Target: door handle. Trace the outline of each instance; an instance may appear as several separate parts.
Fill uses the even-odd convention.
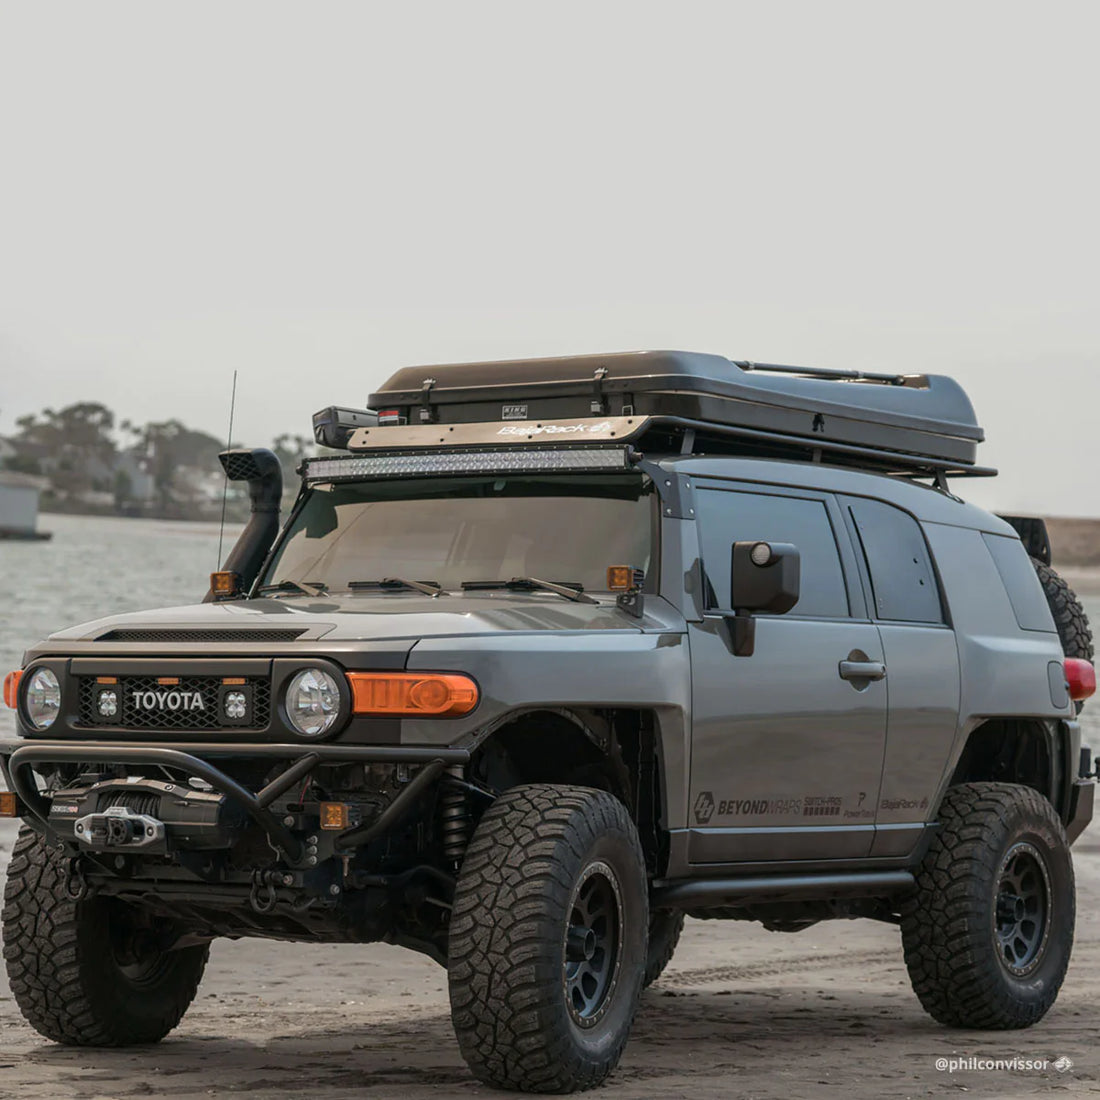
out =
[[[886,665],[880,662],[868,661],[842,660],[839,664],[839,674],[841,678],[849,682],[858,681],[882,681],[886,676]]]

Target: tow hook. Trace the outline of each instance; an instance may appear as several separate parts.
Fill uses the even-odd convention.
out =
[[[253,874],[249,902],[254,911],[261,914],[269,913],[274,909],[277,902],[276,885],[282,882],[283,877],[280,872],[256,870]]]
[[[84,862],[81,856],[76,856],[67,861],[64,887],[66,896],[72,901],[77,902],[81,901],[88,897],[90,890],[84,871]]]

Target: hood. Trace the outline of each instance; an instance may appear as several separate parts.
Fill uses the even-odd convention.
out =
[[[515,593],[505,591],[432,597],[417,594],[395,593],[311,598],[295,596],[235,602],[201,604],[114,615],[50,634],[49,643],[107,641],[111,632],[181,631],[203,633],[203,641],[218,642],[220,632],[230,632],[226,640],[241,641],[243,633],[255,630],[262,636],[268,631],[302,631],[295,640],[301,643],[321,639],[327,642],[368,641],[503,633],[620,631],[639,632],[639,622],[617,608],[611,600],[598,604],[574,603],[549,593]]]

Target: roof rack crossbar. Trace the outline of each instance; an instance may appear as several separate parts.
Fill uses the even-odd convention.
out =
[[[655,416],[650,421],[649,427],[664,425],[680,428],[694,433],[694,454],[699,455],[707,453],[699,450],[700,437],[720,435],[747,438],[773,444],[796,446],[817,453],[836,453],[857,458],[870,459],[884,467],[886,471],[912,477],[994,477],[997,472],[994,468],[964,465],[930,457],[818,439],[812,440],[801,436],[679,417]],[[637,440],[636,444],[641,445],[644,440]]]
[[[751,361],[733,361],[734,365],[745,371],[754,371],[791,374],[842,381],[871,381],[897,385],[905,385],[905,375],[826,368],[804,367],[789,365],[758,363]]]

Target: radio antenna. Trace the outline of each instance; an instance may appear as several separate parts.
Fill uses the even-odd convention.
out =
[[[226,513],[228,481],[228,469],[226,469],[223,484],[223,494],[216,569],[221,570],[223,541]],[[238,372],[235,368],[233,373],[227,444],[227,449],[232,449],[232,440],[235,406],[235,398]]]

